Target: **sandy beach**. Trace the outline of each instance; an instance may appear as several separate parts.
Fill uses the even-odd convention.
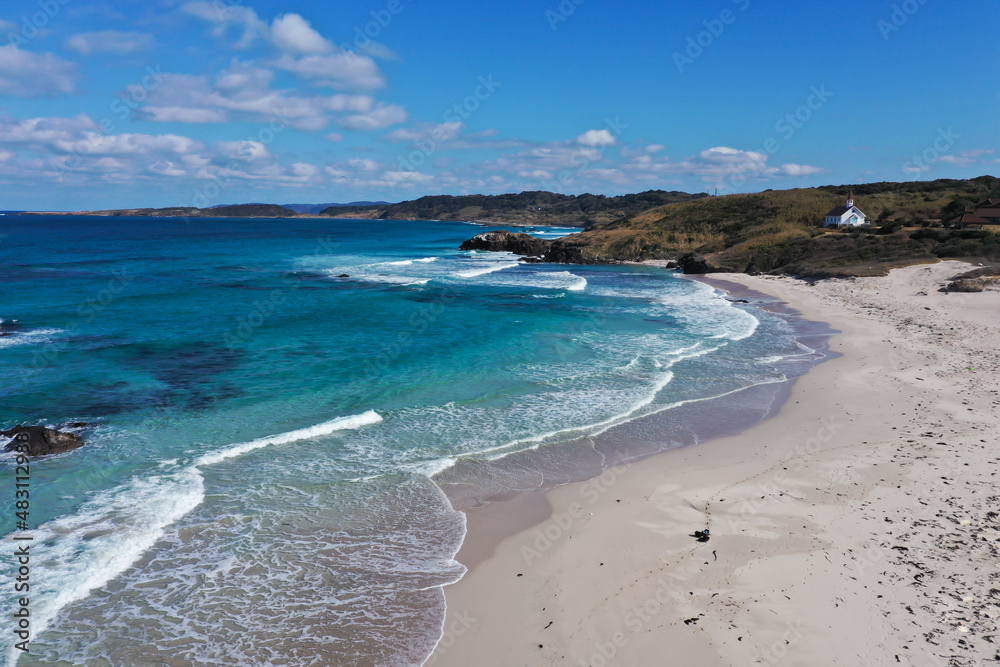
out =
[[[844,333],[831,339],[831,349],[842,354],[797,381],[780,413],[737,436],[711,441],[608,470],[600,478],[468,512],[469,533],[458,559],[471,568],[465,578],[445,590],[449,610],[444,635],[428,665],[467,667],[471,665],[830,665],[977,666],[1000,664],[1000,519],[1000,427],[1000,292],[949,294],[937,292],[948,278],[970,268],[958,261],[896,269],[889,277],[823,281],[815,285],[788,278],[721,274],[712,277],[781,298],[809,319],[826,322]],[[697,542],[692,533],[710,528],[710,541]]]

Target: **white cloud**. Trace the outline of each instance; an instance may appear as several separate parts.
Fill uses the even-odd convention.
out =
[[[12,45],[0,47],[0,95],[31,97],[73,93],[75,89],[79,66],[49,53],[38,54],[20,49]]]
[[[436,143],[442,143],[450,141],[459,136],[465,125],[459,121],[452,121],[439,124],[423,123],[411,128],[401,128],[384,135],[389,141],[401,142],[432,141]]]
[[[35,118],[22,121],[9,118],[0,118],[0,143],[10,145],[19,145],[33,151],[49,151],[58,141],[68,141],[81,136],[83,131],[97,130],[97,124],[85,113],[72,118]]]
[[[212,2],[200,0],[185,3],[182,7],[182,11],[216,25],[212,33],[217,37],[224,37],[231,26],[243,31],[235,46],[239,48],[245,48],[250,46],[259,39],[267,39],[270,33],[268,25],[260,19],[254,10],[237,4],[224,3],[219,0]]]
[[[217,142],[216,145],[220,157],[232,159],[239,159],[248,162],[258,162],[270,160],[274,157],[265,145],[258,141],[246,140],[244,141],[222,142]]]
[[[64,44],[67,49],[83,55],[91,55],[97,53],[107,53],[115,55],[125,55],[150,50],[155,46],[155,40],[151,34],[136,32],[124,32],[112,30],[82,33],[71,36]]]
[[[271,26],[271,39],[273,44],[281,50],[304,54],[320,54],[334,51],[334,46],[311,27],[310,23],[298,14],[291,13],[275,18]]]
[[[645,147],[645,151],[648,153],[653,154],[660,152],[666,148],[666,146],[659,144],[650,144]]]
[[[11,160],[16,155],[14,152],[0,149],[0,162],[5,162]]]
[[[85,155],[147,155],[153,153],[170,153],[185,154],[204,149],[204,145],[192,139],[174,134],[162,135],[152,135],[132,133],[126,133],[114,135],[105,135],[98,132],[85,131],[80,138],[66,140],[62,139],[53,142],[53,147],[64,152]]]
[[[383,178],[389,187],[406,187],[429,182],[435,179],[433,176],[421,172],[409,171],[388,171],[383,174]]]
[[[202,109],[172,106],[148,106],[142,110],[149,120],[160,122],[201,123],[221,123],[227,121],[227,116],[224,111],[216,109]]]
[[[341,142],[344,138],[342,134],[336,133],[330,133],[324,136],[326,139],[332,142]]]
[[[233,114],[249,117],[256,121],[286,123],[304,131],[322,130],[336,114],[365,114],[376,108],[376,100],[370,96],[343,93],[305,97],[283,91],[277,91],[269,87],[275,74],[270,70],[234,60],[232,66],[218,75],[214,82],[206,76],[164,74],[158,87],[150,91],[140,115],[150,120],[170,122],[224,122]]]
[[[308,55],[297,58],[285,53],[273,61],[273,66],[314,82],[318,85],[325,85],[341,88],[372,89],[385,87],[385,79],[379,67],[371,57],[342,51],[323,55]]]
[[[351,115],[338,121],[339,124],[349,129],[358,130],[378,130],[393,124],[404,122],[408,116],[407,112],[401,107],[394,105],[387,105],[379,103],[374,109],[367,113]]]
[[[824,173],[825,170],[823,168],[806,165],[800,165],[792,163],[781,165],[780,170],[782,174],[789,176],[806,176]]]
[[[354,170],[369,171],[376,170],[381,166],[373,160],[360,158],[352,158],[348,163]]]
[[[578,136],[576,140],[578,144],[591,147],[603,147],[615,145],[617,140],[608,129],[602,129],[600,130],[590,130]]]
[[[385,60],[398,60],[399,58],[396,53],[387,46],[377,41],[371,40],[367,45],[360,49],[361,52],[367,55]]]
[[[544,170],[533,170],[529,171],[522,171],[518,172],[518,175],[523,178],[530,178],[539,179],[543,181],[551,181],[553,177],[551,172]]]
[[[974,149],[961,152],[955,155],[948,154],[940,156],[939,161],[954,165],[960,168],[968,168],[975,164],[982,163],[992,163],[981,158],[995,154],[995,150],[985,149]]]
[[[3,33],[4,37],[8,33],[12,33],[19,34],[21,29],[16,22],[0,19],[0,33]]]
[[[180,177],[188,175],[188,171],[176,163],[168,160],[159,160],[146,167],[149,172],[156,175],[172,177]]]
[[[319,167],[306,163],[294,163],[290,165],[290,172],[295,176],[306,178],[312,178],[320,173]]]

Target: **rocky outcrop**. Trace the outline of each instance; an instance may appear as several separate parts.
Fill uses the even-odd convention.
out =
[[[742,270],[718,264],[711,260],[697,253],[687,253],[680,258],[678,263],[684,274],[704,274],[725,272],[728,273],[741,273]]]
[[[39,426],[18,426],[6,431],[0,431],[0,436],[13,439],[2,451],[11,452],[17,450],[30,456],[44,456],[66,452],[83,446],[83,441],[74,433],[60,431]],[[74,424],[73,426],[84,426],[81,424]]]
[[[946,292],[954,292],[975,293],[982,292],[988,289],[994,288],[1000,288],[1000,278],[992,277],[979,277],[977,278],[961,278],[950,283],[939,291]]]
[[[545,255],[552,242],[522,233],[513,233],[507,230],[486,232],[462,243],[459,250],[494,251],[509,252],[519,255],[537,257]]]
[[[579,244],[571,243],[558,239],[551,242],[550,246],[544,257],[546,262],[576,264],[589,264],[602,263],[585,255],[583,251],[584,246]]]

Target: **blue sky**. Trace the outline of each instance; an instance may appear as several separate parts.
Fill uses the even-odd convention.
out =
[[[0,13],[0,209],[69,210],[166,205],[203,206],[254,201],[287,203],[409,199],[427,194],[499,193],[535,189],[616,194],[654,189],[739,192],[870,181],[963,178],[1000,172],[1000,52],[986,36],[1000,34],[1000,13],[988,0],[818,3],[729,0],[613,4],[604,0],[512,0],[501,3],[401,0],[340,3],[207,0],[7,0]]]

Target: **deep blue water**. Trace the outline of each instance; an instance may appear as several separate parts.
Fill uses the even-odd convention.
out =
[[[658,268],[532,265],[502,253],[458,252],[461,241],[484,230],[466,223],[5,216],[0,218],[0,426],[85,422],[86,447],[33,463],[31,473],[33,653],[17,664],[421,664],[439,637],[445,601],[440,587],[463,575],[453,558],[464,536],[464,518],[433,479],[467,483],[462,503],[480,502],[510,489],[526,489],[525,470],[554,480],[565,472],[565,459],[580,462],[580,475],[606,460],[606,439],[637,437],[628,427],[660,418],[640,439],[659,450],[696,441],[704,416],[690,407],[719,396],[751,395],[742,389],[769,386],[805,371],[815,352],[798,341],[789,315],[729,303],[721,293]],[[11,511],[1,518],[6,549],[15,530]],[[576,458],[575,448],[602,453],[601,462]],[[9,613],[0,624],[4,639],[13,636]],[[3,463],[12,490],[13,465]]]

